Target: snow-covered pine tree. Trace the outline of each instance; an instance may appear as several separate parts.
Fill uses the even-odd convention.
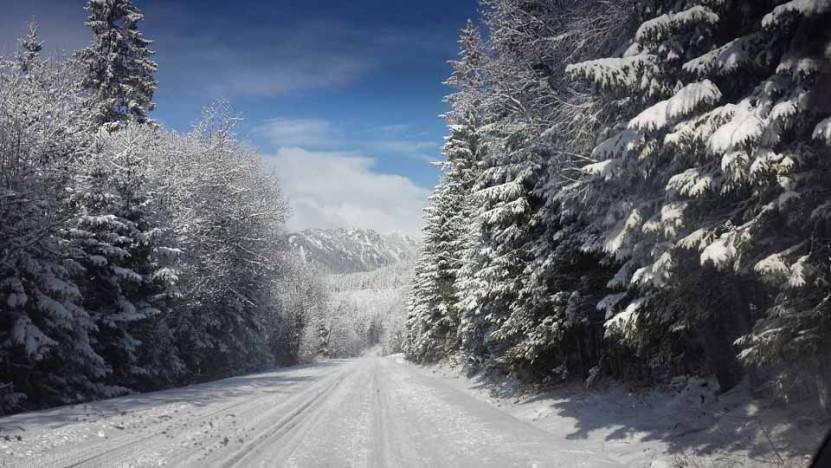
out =
[[[473,213],[470,197],[473,178],[473,163],[479,152],[474,122],[471,126],[460,123],[451,126],[451,134],[443,150],[448,160],[441,164],[443,175],[430,200],[432,205],[424,210],[425,226],[423,230],[422,251],[416,266],[410,301],[410,317],[408,321],[408,337],[407,354],[410,359],[429,362],[446,357],[458,349],[458,329],[460,317],[457,301],[457,281],[462,264],[462,254]]]
[[[502,0],[493,3],[490,15],[491,37],[495,45],[497,70],[492,73],[495,88],[503,95],[512,97],[515,105],[504,110],[502,119],[521,126],[526,135],[521,148],[528,156],[528,167],[539,166],[534,177],[527,185],[530,196],[541,204],[536,208],[537,226],[527,234],[523,250],[525,254],[518,294],[508,309],[508,317],[490,336],[506,348],[502,362],[511,370],[536,379],[547,379],[553,369],[561,370],[564,377],[569,370],[587,371],[599,358],[600,348],[596,330],[597,314],[594,310],[607,268],[600,265],[597,257],[579,252],[576,236],[580,224],[572,212],[563,209],[555,196],[563,185],[574,177],[575,169],[585,161],[584,151],[590,146],[600,110],[594,99],[574,91],[562,75],[565,64],[583,57],[595,55],[617,37],[622,6],[598,2],[570,4]]]
[[[89,19],[86,23],[93,35],[93,43],[75,54],[85,73],[83,85],[89,93],[96,110],[96,124],[101,125],[133,121],[141,123],[152,122],[147,114],[154,109],[153,97],[157,84],[153,76],[158,66],[151,58],[154,52],[150,49],[151,41],[144,38],[137,26],[144,16],[129,0],[89,0],[86,7]]]
[[[25,36],[19,40],[19,50],[17,58],[17,65],[23,73],[27,73],[39,62],[41,53],[43,46],[43,42],[38,39],[38,24],[33,18],[27,25],[27,32]]]
[[[476,355],[479,341],[479,320],[464,311],[460,303],[460,296],[464,275],[466,254],[474,245],[477,219],[473,188],[478,172],[477,163],[482,159],[484,150],[480,133],[485,121],[485,96],[488,84],[487,64],[490,59],[479,30],[473,22],[468,21],[460,34],[460,59],[451,63],[454,71],[446,83],[457,91],[445,98],[452,110],[444,116],[451,131],[442,150],[448,159],[446,191],[450,200],[448,227],[449,235],[440,246],[444,262],[439,268],[445,271],[446,283],[444,301],[447,306],[456,336],[449,339],[448,345],[467,354]]]
[[[470,239],[468,259],[461,282],[465,316],[479,319],[470,321],[480,341],[471,348],[483,350],[482,336],[486,336],[488,351],[509,369],[522,370],[538,359],[540,350],[546,346],[556,347],[548,332],[545,338],[531,336],[537,327],[550,328],[550,320],[542,323],[555,309],[550,302],[556,291],[550,291],[552,271],[542,271],[545,265],[556,265],[546,258],[555,251],[551,244],[560,226],[559,209],[545,198],[554,185],[548,179],[557,173],[558,161],[562,164],[564,152],[556,153],[550,137],[555,132],[543,133],[553,125],[553,114],[564,99],[557,95],[555,69],[561,65],[556,56],[569,48],[559,38],[568,8],[562,5],[541,1],[498,0],[488,3],[485,18],[488,25],[493,57],[488,66],[489,89],[484,104],[486,125],[481,133],[486,152],[480,164],[477,180],[478,232]],[[550,369],[549,362],[540,362],[541,366]]]
[[[106,359],[112,370],[109,380],[119,386],[148,386],[168,371],[167,366],[174,368],[178,357],[171,351],[163,363],[155,359],[144,362],[153,353],[149,350],[140,350],[141,346],[160,346],[157,327],[164,326],[162,318],[175,294],[175,270],[167,266],[178,251],[158,243],[161,237],[160,220],[153,212],[156,204],[146,187],[148,153],[155,149],[156,130],[146,126],[130,125],[114,133],[100,130],[97,151],[88,161],[83,177],[83,190],[78,201],[82,210],[71,233],[76,246],[77,261],[84,267],[84,273],[79,281],[85,307],[92,315],[98,328],[94,336],[94,347]]]
[[[87,132],[90,116],[77,84],[78,78],[71,69],[57,62],[31,68],[25,74],[15,65],[5,61],[0,70],[0,217],[0,318],[0,411],[18,410],[22,407],[73,402],[95,395],[98,383],[106,371],[104,360],[91,348],[89,335],[96,327],[88,313],[80,305],[80,290],[73,280],[81,267],[67,255],[68,248],[64,232],[76,211],[69,197],[77,190],[72,175],[80,163],[89,157],[91,139]]]
[[[482,336],[484,343],[469,342],[465,345],[471,349],[485,349],[489,357],[502,358],[508,345],[502,336],[492,336],[492,332],[504,324],[526,278],[524,268],[528,260],[527,245],[539,225],[538,208],[542,203],[531,193],[542,168],[540,155],[534,152],[530,141],[533,137],[533,131],[527,122],[516,117],[525,109],[527,95],[517,88],[521,86],[506,76],[508,69],[505,63],[516,44],[501,40],[500,31],[508,24],[499,7],[508,2],[498,2],[487,18],[490,29],[492,59],[488,63],[489,90],[488,99],[482,105],[489,115],[478,133],[481,137],[483,150],[477,161],[477,175],[474,186],[475,222],[469,224],[476,230],[470,239],[464,270],[467,275],[459,282],[461,307],[470,319],[465,323],[475,326],[473,333],[461,331],[475,337]]]
[[[461,262],[460,248],[469,227],[463,221],[468,220],[471,213],[468,201],[470,186],[471,152],[469,146],[465,145],[467,149],[464,155],[458,152],[453,154],[466,157],[468,161],[446,161],[443,165],[444,174],[431,197],[431,204],[424,212],[425,226],[423,230],[422,251],[416,266],[410,301],[410,315],[407,326],[408,332],[407,354],[410,359],[429,362],[446,357],[457,349],[457,332],[459,320],[456,295],[456,281]],[[447,146],[454,146],[456,151],[461,149],[455,145],[463,142],[450,140]]]
[[[460,32],[460,59],[452,62],[453,72],[446,83],[456,90],[446,98],[452,109],[444,116],[451,130],[442,151],[447,159],[441,165],[443,176],[431,198],[431,206],[425,210],[425,223],[422,253],[417,264],[410,301],[410,318],[408,322],[407,354],[412,360],[431,361],[445,357],[458,348],[458,328],[460,319],[457,281],[462,264],[461,255],[473,215],[471,192],[474,177],[474,165],[481,151],[478,133],[481,122],[479,105],[484,84],[483,69],[487,59],[478,30],[470,20]]]
[[[803,2],[787,1],[767,5],[750,38],[741,37],[719,49],[716,61],[707,68],[715,53],[687,65],[691,72],[712,76],[723,89],[729,89],[741,75],[755,73],[744,93],[735,93],[735,107],[723,106],[732,116],[711,134],[707,141],[709,152],[721,157],[722,177],[735,186],[752,187],[751,197],[741,207],[744,211],[741,224],[732,225],[703,250],[702,259],[713,244],[723,239],[727,250],[735,249],[734,268],[753,271],[775,288],[773,301],[751,333],[736,342],[743,348],[740,357],[745,364],[767,372],[773,392],[787,399],[816,397],[825,409],[831,408],[831,372],[824,359],[831,351],[831,205],[831,102],[828,92],[831,87],[831,33],[827,26],[831,18],[831,1]],[[755,63],[737,59],[728,66],[723,59],[725,50],[743,43],[753,41],[733,56],[741,58],[764,53],[767,60]]]
[[[662,130],[671,123],[713,106],[722,97],[717,88],[709,81],[684,86],[682,64],[712,49],[714,42],[714,30],[719,17],[706,2],[639,2],[640,16],[646,20],[633,34],[622,57],[598,59],[572,65],[566,69],[573,76],[594,82],[600,91],[609,96],[614,118],[601,132],[602,143],[593,150],[592,157],[598,161],[582,168],[587,177],[568,188],[567,194],[574,194],[589,224],[585,248],[590,251],[606,253],[623,265],[608,286],[631,288],[633,300],[616,302],[621,295],[611,296],[602,303],[608,309],[607,336],[620,338],[633,344],[651,343],[650,338],[655,335],[670,342],[682,340],[667,329],[684,330],[689,324],[684,318],[700,314],[693,303],[674,314],[657,304],[656,296],[662,287],[668,287],[672,271],[676,237],[685,230],[682,218],[684,206],[666,194],[669,179],[685,167],[683,157],[671,151],[664,151]],[[652,109],[661,102],[671,115],[664,115],[664,121],[649,122],[645,109]],[[651,359],[662,370],[674,356],[661,356],[665,360]],[[670,106],[666,100],[675,94],[680,102]],[[676,293],[687,285],[673,284]],[[663,344],[659,349],[672,348]]]
[[[570,187],[571,200],[579,202],[590,222],[587,249],[605,252],[625,263],[611,284],[629,288],[637,299],[621,305],[607,323],[607,335],[670,351],[654,360],[666,368],[678,355],[678,342],[689,357],[697,346],[725,390],[736,383],[737,373],[731,342],[756,319],[754,311],[766,304],[770,296],[747,274],[767,267],[758,261],[780,253],[774,267],[801,270],[798,261],[811,251],[807,244],[815,229],[828,221],[819,216],[810,217],[824,191],[814,178],[828,172],[821,162],[820,145],[809,143],[823,115],[810,105],[810,91],[822,67],[821,53],[828,39],[819,26],[827,17],[829,2],[793,1],[727,2],[719,0],[640,2],[643,19],[622,56],[578,63],[567,68],[572,77],[593,82],[617,110],[619,117],[601,132],[602,141],[592,153],[600,161],[583,167],[586,178]],[[771,337],[782,329],[756,335]],[[781,230],[785,225],[793,229],[788,236]]]
[[[170,384],[182,374],[184,366],[178,354],[170,324],[176,312],[174,308],[180,296],[177,285],[178,275],[178,259],[182,252],[177,246],[167,198],[168,185],[174,182],[166,175],[153,168],[158,158],[165,154],[167,147],[161,143],[161,132],[153,126],[134,124],[129,125],[115,133],[105,133],[103,150],[110,155],[108,159],[114,175],[110,185],[117,192],[121,205],[117,207],[117,215],[131,225],[133,241],[128,250],[130,257],[125,266],[143,278],[140,283],[128,282],[124,294],[148,319],[127,322],[127,331],[141,343],[135,357],[134,379],[128,380],[129,384],[141,389],[152,388]]]
[[[436,187],[429,201],[431,205],[424,209],[423,214],[425,224],[421,250],[414,269],[413,283],[408,303],[407,335],[404,348],[408,359],[418,362],[432,362],[442,358],[445,351],[440,334],[440,328],[447,328],[444,319],[441,301],[437,290],[438,282],[437,238],[441,233],[443,219],[436,205],[437,193],[445,183],[443,179]]]

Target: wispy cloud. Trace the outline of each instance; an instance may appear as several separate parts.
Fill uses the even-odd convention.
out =
[[[324,119],[279,117],[263,121],[250,132],[253,137],[264,139],[275,150],[288,147],[297,147],[314,150],[337,150],[348,153],[353,152],[368,153],[378,157],[401,157],[423,161],[432,161],[438,159],[440,147],[439,143],[423,139],[424,135],[408,124],[397,124],[350,131]]]
[[[304,21],[267,28],[247,28],[243,25],[232,26],[233,36],[216,34],[218,26],[212,25],[216,18],[190,18],[189,27],[165,30],[156,39],[156,48],[170,52],[159,55],[160,81],[166,81],[174,91],[189,93],[203,93],[211,97],[276,96],[302,91],[342,86],[354,81],[372,67],[374,62],[371,52],[359,38],[361,33],[345,25],[330,21]]]
[[[332,125],[328,121],[321,119],[293,118],[276,118],[267,120],[254,128],[252,132],[255,136],[266,138],[273,148],[295,147],[312,148],[333,147],[340,143],[339,138],[332,134]]]
[[[413,154],[423,152],[430,150],[435,150],[438,146],[435,142],[427,141],[418,141],[402,139],[396,140],[395,139],[387,140],[382,139],[370,143],[370,146],[381,151],[390,151],[398,153],[411,153]]]
[[[172,2],[155,2],[140,6],[145,14],[142,29],[157,52],[155,59],[160,65],[158,77],[165,93],[193,96],[203,96],[205,100],[251,96],[273,97],[295,92],[342,86],[355,81],[375,65],[377,44],[367,38],[367,32],[335,19],[302,18],[289,22],[285,17],[275,17],[270,10],[259,15],[256,6],[249,4],[245,8],[217,11],[214,4],[206,3],[203,11]],[[86,13],[83,9],[84,1],[48,0],[12,1],[0,17],[0,52],[8,53],[14,51],[17,38],[25,32],[25,21],[34,16],[41,25],[40,30],[48,51],[64,50],[71,51],[90,43],[90,34],[84,25]]]
[[[421,210],[426,204],[428,190],[418,186],[404,176],[378,173],[374,168],[375,159],[352,153],[311,151],[298,148],[282,148],[275,155],[263,156],[264,160],[275,169],[292,208],[292,214],[289,220],[289,229],[296,230],[312,227],[341,227],[354,226],[368,228],[381,232],[398,232],[417,234],[421,223]]]

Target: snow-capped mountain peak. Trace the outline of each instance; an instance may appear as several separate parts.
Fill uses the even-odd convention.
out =
[[[417,250],[417,240],[402,233],[382,234],[369,229],[345,228],[336,229],[309,229],[289,235],[289,242],[293,248],[297,249],[307,261],[314,262],[322,266],[331,273],[348,273],[374,270],[401,262],[414,260]]]

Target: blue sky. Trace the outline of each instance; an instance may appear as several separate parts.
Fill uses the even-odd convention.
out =
[[[449,90],[441,84],[450,71],[446,61],[455,57],[457,33],[467,18],[476,16],[477,0],[352,0],[260,0],[133,0],[146,16],[140,27],[153,43],[159,68],[155,118],[170,128],[185,130],[197,119],[201,108],[214,99],[227,98],[244,118],[238,130],[276,169],[294,209],[289,228],[348,226],[370,227],[383,231],[416,232],[420,211],[438,174],[428,161],[439,159],[445,128],[438,116],[447,109],[441,99]],[[84,24],[84,0],[0,0],[11,5],[0,20],[0,51],[11,51],[29,16],[37,18],[47,50],[80,48],[90,40]]]

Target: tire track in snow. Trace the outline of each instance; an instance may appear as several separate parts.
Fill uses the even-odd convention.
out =
[[[309,398],[302,402],[293,410],[274,424],[258,434],[256,438],[248,443],[240,450],[219,465],[223,467],[244,466],[251,466],[243,462],[247,459],[258,456],[272,444],[278,445],[287,435],[292,439],[297,439],[303,433],[302,426],[308,429],[318,418],[324,411],[325,405],[316,403],[331,395],[348,376],[348,369],[335,377],[333,381]],[[281,453],[282,457],[274,457],[274,459],[284,459],[291,455],[293,445],[289,443],[285,445]],[[288,401],[288,405],[294,401]]]
[[[144,460],[147,450],[161,450],[176,451],[172,447],[181,441],[182,430],[192,428],[226,415],[247,412],[262,413],[262,408],[270,408],[264,416],[269,417],[272,413],[290,406],[306,395],[307,388],[300,388],[297,395],[286,400],[284,394],[255,394],[253,398],[245,398],[204,414],[192,413],[169,419],[164,426],[143,428],[137,432],[129,432],[119,437],[105,441],[105,447],[98,444],[86,445],[56,454],[50,454],[37,460],[37,464],[41,466],[71,467],[90,466],[146,466],[172,462],[163,458],[150,461]],[[23,459],[1,464],[3,466],[13,466],[27,467],[32,466],[32,461]],[[191,459],[199,455],[189,447],[190,451],[180,449],[173,456],[184,454]],[[331,380],[330,376],[325,382]],[[321,385],[318,383],[311,386]]]
[[[45,451],[11,461],[26,466],[182,466],[204,467],[295,466],[415,467],[440,466],[521,467],[608,466],[616,463],[603,456],[603,446],[563,439],[518,419],[409,364],[372,354],[354,360],[315,364],[306,368],[285,369],[278,374],[295,379],[285,387],[267,375],[243,378],[239,380],[169,392],[137,402],[110,402],[107,407],[130,404],[137,409],[124,420],[103,418],[89,422],[70,422],[65,425],[79,435],[124,422],[133,428],[110,439],[84,439],[61,454],[61,446],[44,446]],[[43,439],[64,428],[37,413],[30,415],[26,430]],[[197,405],[200,398],[210,397],[205,404]],[[171,418],[158,425],[156,417]],[[153,427],[134,424],[152,421]]]
[[[72,468],[90,465],[94,465],[96,461],[103,462],[107,464],[114,462],[110,456],[123,451],[125,449],[136,448],[140,445],[144,446],[152,440],[158,438],[165,438],[164,433],[169,431],[179,423],[173,421],[161,432],[153,432],[142,437],[136,439],[134,435],[125,435],[117,440],[128,439],[125,443],[114,446],[93,455],[74,461],[66,461],[77,454],[62,454],[59,459],[55,460],[45,461],[45,464]],[[224,407],[193,419],[189,419],[186,424],[194,424],[208,420],[219,415],[247,404],[251,404],[250,400],[243,400]]]

